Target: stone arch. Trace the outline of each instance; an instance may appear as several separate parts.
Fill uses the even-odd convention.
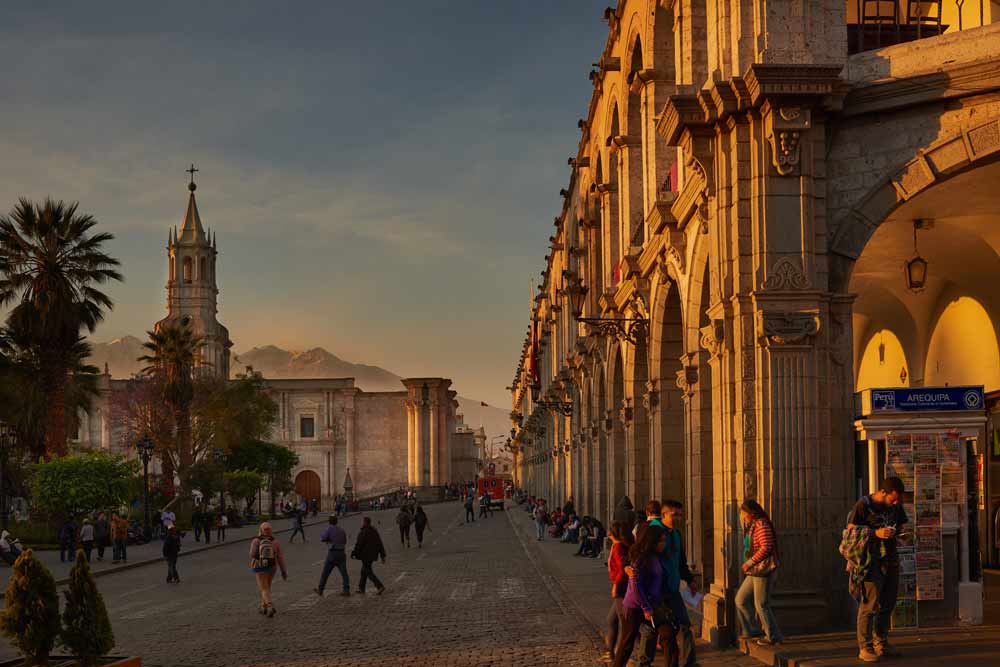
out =
[[[305,468],[298,471],[294,479],[294,491],[300,498],[309,501],[316,499],[317,503],[322,503],[322,480],[320,474],[315,470],[311,468]]]
[[[1000,116],[962,130],[927,147],[916,147],[914,157],[891,171],[872,188],[836,222],[831,243],[831,290],[835,292],[846,291],[854,261],[858,259],[876,229],[895,209],[922,192],[959,174],[1000,160]]]
[[[908,372],[912,381],[922,382],[924,350],[925,345],[924,336],[918,327],[912,313],[895,295],[879,285],[866,285],[854,304],[852,322],[855,339],[854,343],[853,378],[857,381],[861,368],[862,354],[868,342],[879,330],[886,329],[891,330],[900,341],[904,356],[909,364]],[[867,312],[876,313],[874,317]]]
[[[604,520],[609,520],[613,514],[613,501],[609,492],[609,486],[608,435],[605,428],[605,418],[607,406],[606,391],[606,375],[603,361],[599,358],[595,361],[593,373],[593,417],[591,425],[592,429],[593,445],[595,449],[592,459],[592,474],[595,490],[594,498],[595,512],[603,516]]]
[[[678,383],[679,374],[683,371],[684,339],[682,308],[678,285],[661,272],[656,283],[650,321],[650,394],[647,400],[650,406],[651,458],[651,493],[654,498],[666,497],[680,499],[685,498],[685,431],[684,398]]]
[[[625,433],[621,418],[622,401],[625,395],[624,361],[620,343],[612,339],[608,356],[607,397],[604,427],[608,437],[608,455],[607,460],[609,497],[613,508],[627,492],[628,472],[628,463]]]

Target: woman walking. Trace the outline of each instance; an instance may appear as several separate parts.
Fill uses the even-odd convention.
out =
[[[777,542],[773,526],[767,514],[755,500],[746,500],[740,507],[741,523],[744,529],[744,562],[741,567],[746,576],[735,597],[735,605],[740,628],[741,638],[748,640],[755,638],[758,645],[772,645],[781,643],[784,639],[770,605],[770,593],[779,563]]]
[[[258,535],[251,543],[250,550],[250,566],[254,573],[261,600],[258,610],[262,614],[272,618],[275,614],[271,592],[271,586],[277,569],[280,568],[283,581],[287,579],[287,571],[280,544],[274,536],[272,526],[269,522],[265,522],[260,525]]]
[[[376,586],[379,596],[384,592],[385,587],[373,571],[372,566],[379,557],[384,565],[386,554],[380,535],[372,525],[370,518],[364,516],[362,526],[357,537],[356,544],[352,552],[352,558],[360,560],[362,564],[358,594],[365,594],[366,583],[369,579]]]
[[[629,579],[624,569],[626,565],[629,551],[634,544],[634,540],[629,526],[624,521],[614,521],[611,526],[610,537],[612,541],[612,546],[608,562],[608,571],[611,584],[611,594],[612,602],[607,617],[608,632],[606,637],[607,651],[601,659],[604,662],[613,662],[621,624],[621,618],[624,612],[623,602],[627,589]]]
[[[622,603],[624,611],[621,618],[621,625],[613,663],[614,667],[626,667],[632,654],[634,644],[644,621],[653,622],[659,632],[661,625],[667,620],[654,617],[654,611],[659,611],[658,616],[662,614],[663,581],[664,573],[659,559],[666,546],[666,533],[659,525],[650,524],[640,530],[636,542],[629,551],[629,559],[635,572],[629,579],[626,592]]]
[[[162,548],[162,553],[167,562],[167,583],[179,583],[179,575],[177,569],[177,561],[181,545],[176,524],[172,524],[167,531]]]
[[[396,517],[396,522],[399,528],[401,542],[401,546],[408,548],[410,547],[410,528],[413,518],[405,504],[400,509]]]
[[[429,529],[429,523],[428,518],[421,505],[417,505],[414,520],[415,531],[418,543],[418,548],[422,548],[422,542],[425,529]]]
[[[84,519],[82,527],[80,531],[80,536],[81,546],[84,551],[88,563],[90,562],[94,545],[95,537],[95,530],[89,519]]]

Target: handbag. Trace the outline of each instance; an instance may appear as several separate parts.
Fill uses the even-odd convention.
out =
[[[746,573],[748,576],[761,577],[766,577],[776,570],[780,566],[779,547],[776,534],[774,536],[774,547],[770,555],[758,563],[754,564]],[[773,535],[774,533],[774,527],[770,526]]]

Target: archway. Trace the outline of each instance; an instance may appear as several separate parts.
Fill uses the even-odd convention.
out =
[[[619,343],[614,339],[611,344],[612,348],[612,371],[606,422],[609,441],[608,473],[609,477],[609,490],[612,507],[616,506],[627,493],[628,463],[625,433],[621,418],[621,411],[624,394],[623,362]]]
[[[652,474],[648,403],[646,398],[648,377],[647,344],[645,337],[639,337],[638,341],[631,346],[632,362],[632,376],[630,384],[630,397],[626,398],[625,418],[628,422],[626,435],[628,467],[627,471],[628,485],[628,494],[636,507],[643,506],[652,496]],[[631,410],[631,419],[627,414]]]
[[[609,472],[610,464],[609,457],[608,436],[604,424],[607,406],[606,395],[606,377],[602,362],[598,362],[595,374],[595,399],[592,426],[592,436],[595,440],[596,451],[592,459],[592,470],[595,487],[595,499],[596,511],[607,523],[613,515],[613,503],[617,502],[609,492]]]
[[[321,481],[319,475],[315,472],[311,470],[303,470],[296,475],[294,486],[295,493],[301,498],[311,502],[314,498],[318,504],[322,504]]]

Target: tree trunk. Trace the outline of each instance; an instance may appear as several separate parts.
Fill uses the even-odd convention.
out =
[[[61,368],[50,368],[45,372],[44,385],[44,392],[46,399],[45,434],[45,456],[47,460],[65,456],[68,452],[67,445],[66,400],[66,388],[67,380],[65,370]]]
[[[178,448],[179,471],[182,475],[194,462],[193,458],[191,424],[191,411],[189,403],[179,406],[176,412],[176,433]]]

